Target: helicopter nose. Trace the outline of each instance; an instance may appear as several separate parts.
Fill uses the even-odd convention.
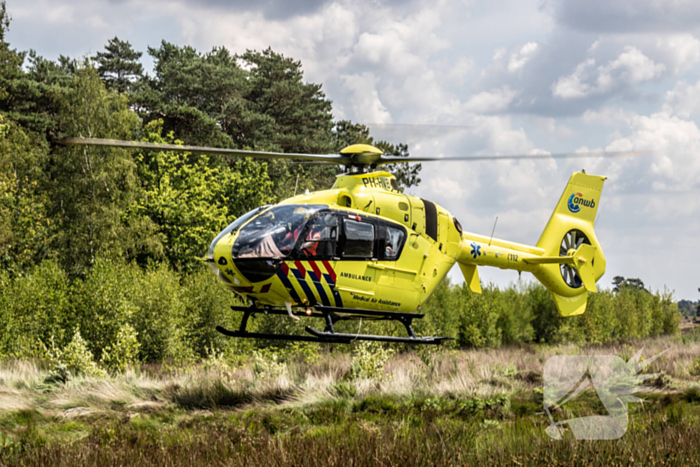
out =
[[[233,266],[233,262],[231,256],[232,247],[236,237],[236,234],[223,235],[219,234],[212,242],[208,250],[206,261],[217,277],[225,283],[230,284],[234,275]]]

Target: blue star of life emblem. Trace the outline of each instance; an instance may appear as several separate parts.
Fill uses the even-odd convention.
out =
[[[473,242],[472,241],[471,246],[472,247],[471,252],[470,252],[474,259],[481,255],[481,246],[476,244],[477,243]]]

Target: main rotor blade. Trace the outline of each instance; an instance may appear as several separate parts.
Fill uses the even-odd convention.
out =
[[[505,160],[544,159],[563,159],[603,157],[603,158],[632,157],[651,153],[654,151],[646,150],[641,151],[617,151],[613,152],[599,151],[568,153],[540,154],[500,155],[492,155],[462,156],[438,158],[439,157],[402,157],[396,156],[392,157],[382,156],[376,163],[377,166],[395,163],[408,162],[412,163],[417,162],[442,161],[446,162],[457,161],[482,161]]]
[[[67,138],[58,141],[58,144],[67,145],[100,146],[133,149],[144,149],[168,151],[185,152],[196,154],[211,154],[244,157],[250,157],[264,159],[293,159],[343,165],[350,163],[349,158],[335,154],[322,155],[289,153],[282,153],[246,150],[216,148],[195,146],[129,141],[105,139],[87,138]]]

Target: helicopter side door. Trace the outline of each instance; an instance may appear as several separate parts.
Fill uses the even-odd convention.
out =
[[[336,287],[337,275],[336,269],[338,242],[340,230],[340,225],[337,213],[333,212],[322,212],[309,222],[305,228],[293,254],[294,260],[290,265],[290,269],[294,275],[301,290],[306,297],[306,305],[321,304],[325,306],[343,307],[342,300]]]
[[[377,252],[375,243],[377,227],[376,220],[352,214],[340,214],[339,219],[341,226],[338,248],[338,260],[335,264],[337,280],[337,288],[341,294],[344,307],[348,308],[371,309],[376,309],[375,304],[377,300],[375,296],[376,275],[375,270],[368,266],[376,258]]]
[[[376,293],[379,297],[377,308],[390,311],[412,312],[417,305],[420,294],[420,289],[417,283],[418,267],[421,263],[422,253],[418,252],[410,242],[409,231],[403,226],[385,221],[378,221],[377,238],[378,260],[370,265],[376,272],[377,282]]]

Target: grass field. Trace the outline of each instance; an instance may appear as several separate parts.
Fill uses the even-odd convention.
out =
[[[683,336],[596,347],[558,346],[530,346],[492,350],[403,353],[393,355],[377,378],[357,378],[350,353],[321,352],[320,356],[288,358],[285,364],[251,361],[234,368],[215,361],[186,369],[146,366],[123,375],[100,378],[74,377],[65,382],[50,382],[49,369],[27,361],[5,362],[0,369],[0,465],[456,465],[696,465],[700,457],[700,340],[694,333]],[[550,421],[542,414],[542,373],[544,361],[556,354],[615,354],[627,359],[644,345],[644,358],[669,348],[648,370],[660,374],[648,383],[654,389],[643,394],[644,404],[630,404],[630,426],[626,436],[614,441],[578,441],[568,434],[560,441],[550,439],[544,432]],[[560,419],[596,413],[594,392],[586,392],[555,414]]]

